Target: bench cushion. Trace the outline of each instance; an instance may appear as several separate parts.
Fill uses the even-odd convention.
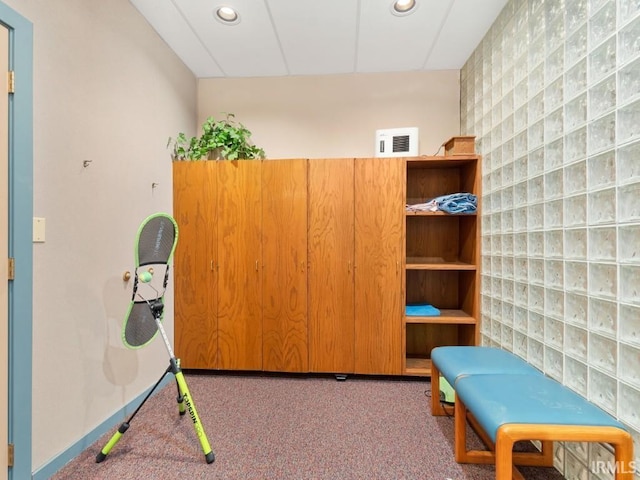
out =
[[[540,371],[516,355],[500,348],[475,346],[443,346],[432,349],[431,359],[442,375],[455,389],[456,380],[463,375],[472,375],[502,373],[507,374],[529,374],[544,375]]]
[[[484,430],[495,443],[498,428],[502,425],[512,423],[558,425],[609,426],[625,429],[623,425],[607,413],[578,394],[552,379],[543,375],[495,374],[459,377],[456,383],[456,392],[459,398],[473,414]]]

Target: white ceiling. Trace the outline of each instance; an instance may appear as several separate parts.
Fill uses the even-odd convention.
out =
[[[391,13],[391,0],[129,0],[198,78],[217,77],[250,77],[460,69],[479,43],[508,0],[417,0],[417,9],[408,16],[396,16]],[[233,6],[240,13],[240,23],[226,26],[214,18],[215,11],[222,5]]]

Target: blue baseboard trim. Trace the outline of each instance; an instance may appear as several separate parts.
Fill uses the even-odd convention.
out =
[[[115,432],[116,428],[130,415],[133,413],[153,387],[150,387],[145,391],[118,411],[112,415],[98,426],[66,450],[41,467],[33,473],[31,478],[34,480],[47,480],[61,469],[68,463],[75,458],[92,445],[101,437],[105,434],[111,431]],[[173,375],[167,375],[158,386],[154,395],[171,382],[175,382]]]

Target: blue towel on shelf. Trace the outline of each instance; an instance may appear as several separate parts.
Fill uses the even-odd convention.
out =
[[[420,304],[418,305],[407,305],[405,311],[405,316],[440,316],[440,310],[433,306],[429,304]]]
[[[445,195],[437,197],[433,200],[437,205],[438,209],[447,213],[454,214],[463,214],[476,213],[477,209],[477,196],[470,193],[455,193],[453,194]]]

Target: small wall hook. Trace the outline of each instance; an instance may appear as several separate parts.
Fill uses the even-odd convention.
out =
[[[89,164],[93,161],[91,160],[84,160],[83,163],[83,167],[85,167],[85,168],[89,166]]]
[[[155,189],[159,184],[155,182],[154,181],[151,185],[152,189]]]

